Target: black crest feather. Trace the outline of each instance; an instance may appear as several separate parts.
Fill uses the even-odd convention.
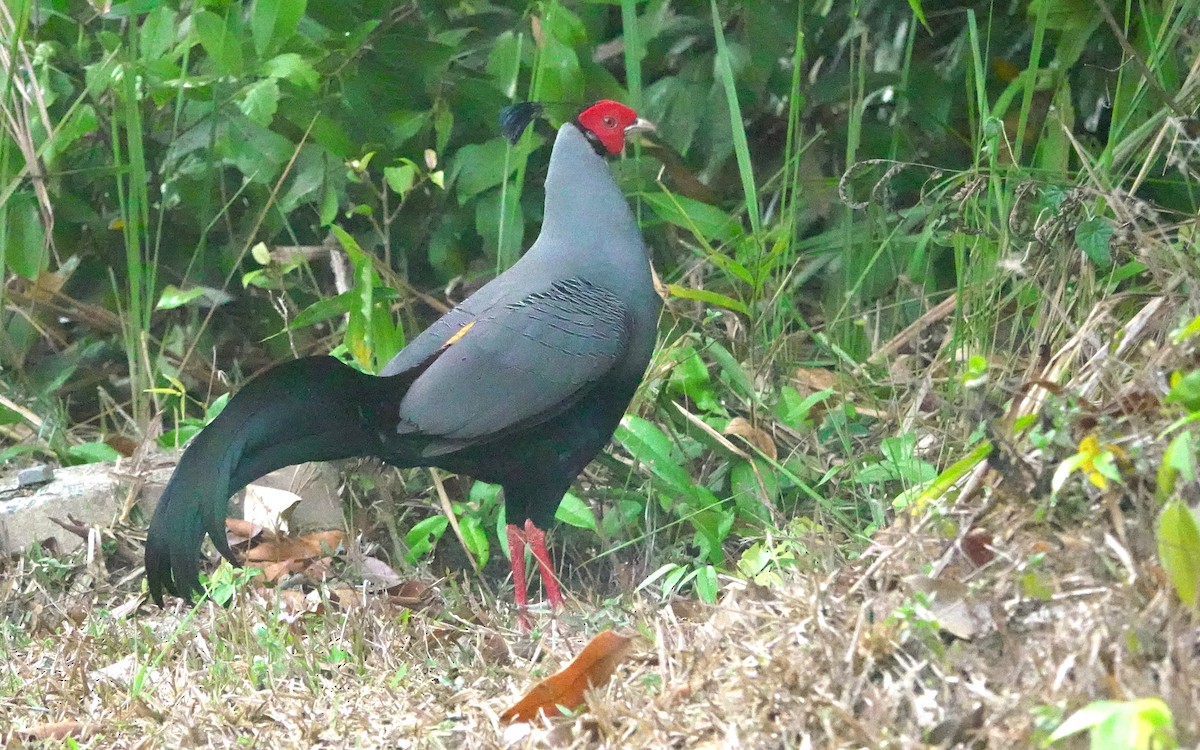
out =
[[[499,117],[501,134],[515,145],[531,122],[543,113],[543,104],[536,102],[517,102],[502,109]]]

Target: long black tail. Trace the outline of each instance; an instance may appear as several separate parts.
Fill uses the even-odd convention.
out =
[[[222,413],[200,432],[185,451],[158,504],[149,528],[144,559],[150,594],[161,605],[164,591],[187,598],[199,590],[199,551],[206,533],[223,556],[237,564],[226,540],[225,524],[230,496],[259,477],[276,469],[299,463],[379,454],[389,422],[394,427],[400,401],[412,382],[437,357],[436,353],[418,367],[391,377],[375,377],[361,373],[331,357],[311,357],[279,365],[251,381],[231,399]]]

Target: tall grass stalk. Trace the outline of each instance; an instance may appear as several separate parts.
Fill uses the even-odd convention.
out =
[[[122,318],[125,348],[130,378],[131,412],[138,427],[143,429],[148,425],[151,414],[149,389],[154,386],[154,377],[147,350],[155,294],[158,259],[149,237],[149,178],[143,145],[144,129],[133,63],[127,62],[116,70],[121,71],[120,94],[116,100],[118,126],[112,132],[113,163],[118,166],[116,184],[126,259],[126,307]],[[127,38],[126,50],[130,61],[137,59],[137,29],[131,25]],[[115,289],[119,297],[122,290]]]

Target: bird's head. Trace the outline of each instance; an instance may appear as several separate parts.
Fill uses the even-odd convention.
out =
[[[626,105],[610,100],[601,100],[583,109],[574,119],[574,124],[591,142],[598,153],[615,156],[622,152],[627,136],[641,132],[651,132],[655,130],[654,124],[639,117],[635,111]],[[521,102],[506,107],[502,112],[500,118],[502,132],[514,145],[531,121],[541,116],[545,105],[535,102]]]
[[[626,137],[635,133],[652,131],[656,128],[652,123],[639,117],[635,111],[626,105],[610,100],[601,100],[583,110],[576,118],[575,123],[589,139],[600,146],[611,155],[617,155],[622,152]]]

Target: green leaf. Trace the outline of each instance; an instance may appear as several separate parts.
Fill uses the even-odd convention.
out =
[[[1102,268],[1109,268],[1113,262],[1110,245],[1114,230],[1112,224],[1104,218],[1096,217],[1080,222],[1076,228],[1075,237],[1077,244],[1096,265]]]
[[[673,391],[685,396],[692,401],[699,410],[709,412],[721,412],[721,406],[713,390],[707,366],[693,346],[685,346],[672,357],[674,364],[670,371],[668,383]]]
[[[1174,372],[1171,378],[1171,387],[1165,399],[1165,403],[1176,403],[1181,405],[1190,413],[1200,412],[1200,370],[1196,370],[1182,376]]]
[[[289,327],[294,330],[310,326],[337,316],[348,313],[356,295],[352,289],[331,298],[319,300],[303,310],[292,319]]]
[[[483,238],[485,247],[491,257],[515,257],[523,242],[524,232],[524,218],[517,191],[511,189],[506,191],[494,190],[482,195],[476,203],[476,231]],[[506,212],[502,218],[501,200],[503,196]],[[503,217],[503,236],[501,236],[501,221]]]
[[[251,21],[251,30],[256,52],[262,58],[270,49],[278,49],[294,35],[306,8],[306,0],[256,0]]]
[[[1194,482],[1197,476],[1195,450],[1193,446],[1193,434],[1189,431],[1184,431],[1172,439],[1164,453],[1157,475],[1157,494],[1160,500],[1167,501],[1174,492],[1178,476],[1182,475],[1186,482]]]
[[[169,283],[163,290],[155,309],[160,310],[166,310],[178,308],[203,297],[206,290],[202,287],[194,287],[183,290]]]
[[[497,186],[515,171],[523,156],[527,156],[539,139],[524,139],[513,148],[506,161],[506,153],[509,147],[507,141],[500,136],[480,144],[468,144],[459,149],[454,158],[450,173],[460,205],[487,189]]]
[[[46,152],[46,159],[48,163],[53,162],[61,155],[65,154],[71,145],[84,136],[96,132],[99,128],[99,121],[96,111],[91,104],[82,104],[74,110],[72,114],[62,122],[54,133],[52,141]]]
[[[560,40],[553,27],[546,29],[544,24],[544,30],[551,33],[543,33],[539,60],[540,84],[540,97],[548,101],[580,101],[583,97],[583,80],[582,71],[577,53],[572,47]],[[547,14],[544,21],[552,21],[567,14],[561,5],[556,5],[551,13]]]
[[[928,24],[922,7],[921,0],[908,0],[909,4],[914,16],[929,33],[933,33]]]
[[[410,565],[415,563],[429,553],[441,538],[449,524],[448,519],[442,515],[427,518],[415,524],[405,536],[404,541],[408,549],[405,558]]]
[[[664,192],[646,192],[639,195],[662,220],[689,231],[707,241],[731,241],[742,233],[742,226],[738,221],[718,208],[680,195],[674,195]]]
[[[464,543],[468,550],[476,560],[480,568],[486,567],[490,556],[490,543],[487,535],[478,516],[472,514],[462,516],[459,521]]]
[[[205,424],[211,423],[224,409],[231,397],[231,393],[227,392],[212,401],[205,410]]]
[[[229,21],[205,9],[195,14],[193,20],[200,43],[219,74],[240,76],[244,68],[240,38],[232,23],[235,16],[231,13],[228,17]]]
[[[0,229],[0,236],[3,240],[5,265],[13,272],[29,280],[34,280],[45,267],[48,259],[45,246],[45,234],[37,201],[32,191],[18,190],[11,195],[0,211],[0,220],[4,221]]]
[[[760,402],[760,398],[754,388],[752,380],[729,350],[717,341],[710,341],[708,347],[708,353],[720,367],[722,371],[733,385],[747,398],[756,402]]]
[[[297,53],[283,53],[264,62],[260,67],[259,72],[266,77],[286,80],[304,89],[317,90],[319,83],[319,75],[313,66]]]
[[[1140,750],[1165,749],[1178,747],[1174,737],[1172,714],[1165,703],[1159,698],[1144,698],[1130,701],[1095,701],[1080,709],[1067,718],[1043,743],[1043,747],[1083,731],[1089,731],[1091,747],[1103,749]]]
[[[668,290],[673,297],[695,300],[731,310],[749,316],[749,310],[745,304],[726,295],[708,290],[689,288],[674,284],[668,284]]]
[[[732,528],[734,520],[734,513],[716,507],[695,512],[688,516],[688,520],[696,532],[695,537],[695,543],[699,547],[701,557],[716,565],[723,561],[723,552],[722,543]]]
[[[277,111],[280,95],[280,90],[276,78],[267,78],[258,81],[243,89],[241,98],[237,103],[238,108],[251,120],[264,127],[269,127]]]
[[[738,459],[732,465],[730,471],[730,489],[737,507],[744,515],[761,522],[769,522],[770,518],[765,502],[776,503],[779,495],[779,485],[777,475],[765,461],[757,461],[753,464],[749,461]],[[762,495],[764,488],[767,494],[766,499]]]
[[[407,194],[414,184],[417,172],[414,164],[409,162],[391,167],[384,168],[384,176],[391,190],[401,196]]]
[[[163,57],[175,42],[178,26],[175,11],[164,3],[148,13],[142,21],[138,49],[142,62],[151,62]]]
[[[598,529],[596,518],[590,507],[574,494],[567,492],[557,510],[555,518],[559,521],[577,528],[589,529],[594,531]]]
[[[114,461],[120,458],[120,453],[102,441],[96,441],[70,446],[67,450],[67,454],[74,463],[86,464],[109,461]]]
[[[716,604],[719,590],[717,575],[715,569],[712,565],[707,565],[697,570],[693,585],[699,598],[704,602],[708,604]]]
[[[1200,601],[1197,597],[1200,586],[1200,527],[1195,516],[1186,503],[1180,500],[1172,500],[1165,505],[1160,516],[1156,535],[1159,557],[1182,603],[1194,611],[1200,610]]]
[[[616,431],[616,438],[637,460],[645,465],[657,476],[678,492],[690,496],[693,489],[693,484],[689,475],[672,457],[672,445],[670,439],[656,426],[643,418],[628,414]]]

